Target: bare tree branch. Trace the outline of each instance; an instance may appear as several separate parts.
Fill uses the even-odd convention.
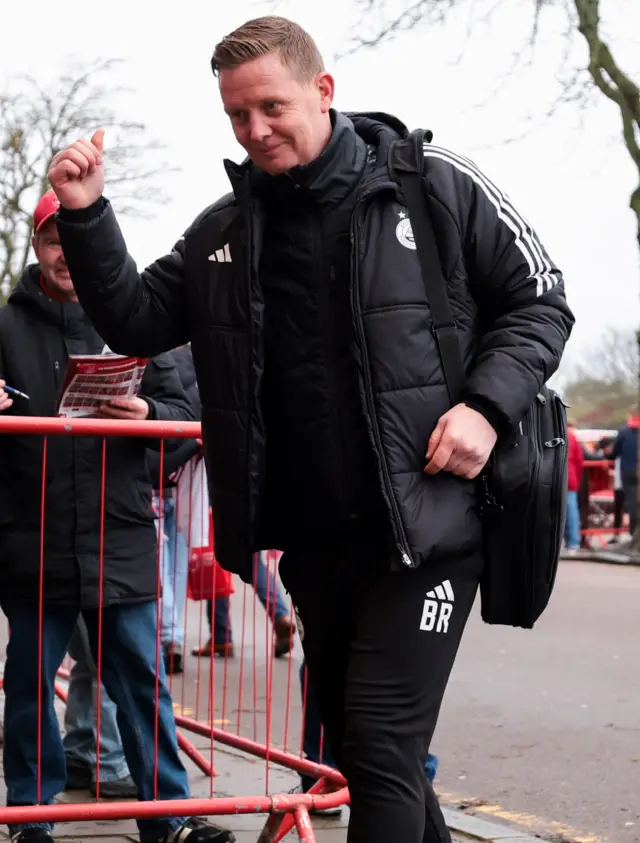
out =
[[[529,62],[540,35],[541,19],[545,9],[558,8],[564,11],[567,23],[560,39],[564,46],[561,63],[555,74],[561,90],[543,117],[547,119],[568,103],[583,108],[592,101],[593,90],[598,90],[619,108],[622,125],[622,140],[638,172],[638,185],[631,194],[630,205],[637,219],[637,239],[640,246],[640,86],[621,68],[601,33],[600,8],[599,0],[528,0],[532,13],[532,24],[528,40]],[[388,0],[351,0],[360,18],[360,24],[340,56],[348,55],[363,49],[373,48],[394,38],[399,33],[414,29],[424,23],[444,23],[454,10],[464,6],[469,7],[476,22],[495,9],[488,5],[488,0],[407,0],[390,10]],[[569,63],[573,58],[576,34],[582,36],[588,48],[588,66],[569,67]],[[519,50],[514,54],[510,77],[523,60],[523,52]]]
[[[564,398],[569,404],[571,417],[579,423],[598,426],[618,426],[636,405],[638,392],[638,369],[640,362],[636,332],[632,329],[608,327],[594,342],[589,350],[581,354],[579,362],[565,362],[561,390]]]
[[[638,347],[637,334],[636,330],[614,327],[607,327],[595,341],[588,351],[582,353],[580,362],[573,367],[573,379],[595,379],[611,384],[620,383],[633,391],[636,387],[640,365],[640,357]]]
[[[32,76],[18,75],[9,79],[0,93],[0,289],[5,297],[23,270],[29,258],[33,210],[40,196],[48,189],[47,170],[54,155],[78,137],[89,136],[99,127],[107,129],[109,164],[107,178],[111,196],[118,204],[121,213],[144,215],[164,197],[157,185],[158,174],[172,171],[161,159],[162,145],[149,137],[144,123],[121,118],[114,106],[120,97],[128,93],[128,89],[113,82],[113,73],[119,61],[98,59],[88,65],[69,60],[53,83],[44,84]]]
[[[354,0],[354,4],[360,13],[358,22],[354,28],[356,32],[345,50],[336,54],[335,58],[339,59],[352,54],[364,48],[372,48],[392,39],[401,33],[412,30],[418,26],[428,22],[444,23],[448,12],[458,5],[458,0],[409,0],[404,7],[396,14],[389,15],[386,0]],[[371,30],[370,22],[373,15],[380,23]],[[366,36],[359,33],[370,30],[372,35]]]

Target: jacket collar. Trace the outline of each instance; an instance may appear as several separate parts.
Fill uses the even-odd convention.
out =
[[[249,196],[263,200],[268,206],[276,202],[291,200],[309,202],[330,207],[340,204],[348,194],[354,190],[360,181],[364,172],[368,155],[367,144],[357,133],[351,120],[339,112],[331,111],[333,129],[329,142],[321,154],[309,164],[297,167],[280,176],[271,176],[246,159],[240,166],[225,160],[225,166],[238,201],[241,205]]]
[[[331,115],[333,130],[327,146],[315,160],[306,165],[295,167],[283,176],[277,178],[267,177],[268,181],[284,182],[285,189],[293,188],[315,203],[331,207],[339,204],[352,192],[361,180],[367,160],[367,147],[364,141],[357,135],[352,122],[339,112],[332,111]]]

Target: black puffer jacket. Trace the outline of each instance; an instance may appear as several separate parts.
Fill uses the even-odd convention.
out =
[[[44,549],[44,599],[46,603],[92,608],[99,604],[99,575],[102,438],[57,435],[47,438]],[[28,267],[0,314],[0,376],[9,384],[30,396],[29,402],[17,398],[6,414],[54,417],[69,353],[101,353],[105,345],[77,303],[61,303],[50,298],[41,286],[38,266]],[[103,605],[145,601],[156,597],[156,539],[149,478],[144,457],[152,439],[115,437],[107,440],[104,549]],[[39,594],[43,442],[42,436],[0,434],[0,603],[36,602]],[[150,406],[150,419],[183,421],[193,418],[173,364],[166,354],[148,362],[140,392]]]
[[[191,340],[201,396],[208,471],[216,529],[216,553],[222,565],[249,578],[251,550],[280,546],[282,538],[268,521],[262,520],[266,443],[262,401],[264,300],[260,280],[260,259],[265,221],[264,206],[252,196],[252,165],[225,163],[234,192],[203,212],[169,254],[138,275],[108,203],[103,198],[85,211],[60,211],[59,228],[63,248],[82,303],[114,349],[136,353],[156,353]],[[409,566],[476,547],[481,539],[475,485],[446,473],[427,478],[423,472],[427,440],[449,404],[415,249],[400,190],[387,169],[390,144],[408,135],[398,120],[381,115],[349,115],[356,132],[377,152],[375,164],[358,185],[352,221],[351,308],[363,411],[377,458],[378,475],[399,560]],[[562,278],[534,234],[510,202],[470,161],[446,150],[433,146],[425,150],[429,179],[429,199],[468,375],[465,396],[500,428],[519,423],[541,386],[557,367],[574,319],[565,301]]]
[[[200,445],[193,439],[184,439],[171,443],[173,447],[169,449],[165,446],[165,452],[162,458],[162,482],[160,476],[161,456],[160,451],[157,447],[149,450],[147,454],[147,463],[152,484],[154,489],[168,489],[175,486],[173,474],[198,452]],[[190,346],[184,346],[171,351],[167,356],[174,365],[194,419],[198,422],[201,418],[201,407],[194,365]]]

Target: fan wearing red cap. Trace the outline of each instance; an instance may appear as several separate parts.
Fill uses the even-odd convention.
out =
[[[34,233],[32,241],[33,248],[42,274],[42,283],[45,290],[52,298],[63,301],[76,301],[76,295],[68,268],[62,250],[56,226],[55,216],[60,204],[58,199],[52,189],[42,196],[34,212]]]

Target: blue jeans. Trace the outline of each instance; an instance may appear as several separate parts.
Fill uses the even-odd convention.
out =
[[[164,535],[161,547],[161,571],[162,593],[161,622],[161,644],[176,643],[181,649],[184,644],[184,631],[183,616],[186,600],[188,569],[188,550],[186,537],[177,528],[175,498],[171,497],[163,500],[162,530]]]
[[[275,620],[279,621],[290,616],[290,611],[283,594],[276,581],[275,572],[273,568],[268,572],[264,553],[254,554],[254,587],[262,604],[269,611],[269,616],[273,619],[274,605],[275,600]],[[212,636],[215,644],[232,643],[232,635],[229,611],[229,597],[215,599],[215,612],[212,620],[210,613],[210,607],[208,606],[209,621],[212,626]]]
[[[92,655],[87,631],[83,620],[79,619],[69,647],[69,653],[74,661],[71,669],[64,723],[66,732],[63,743],[67,767],[77,767],[90,770],[95,782],[96,778],[97,722],[97,669]],[[100,693],[100,783],[123,779],[129,775],[117,721],[117,708],[101,684]]]
[[[5,709],[4,771],[8,806],[37,804],[38,726],[38,686],[40,672],[42,685],[41,753],[41,785],[40,804],[50,804],[66,783],[65,755],[54,707],[54,683],[56,674],[69,647],[78,620],[78,610],[69,607],[45,606],[43,618],[42,669],[38,670],[38,606],[2,604],[11,632],[7,648],[4,679]],[[102,680],[117,709],[117,721],[128,765],[142,801],[150,801],[156,797],[154,782],[156,687],[156,602],[113,606],[103,609]],[[163,662],[161,658],[157,668],[159,673],[157,798],[161,800],[189,798],[188,775],[178,755],[177,737],[171,699],[166,685]],[[150,843],[179,828],[185,820],[179,817],[138,820],[141,843]],[[98,611],[89,609],[83,613],[93,656],[97,654]],[[26,826],[14,825],[9,828],[12,836]],[[49,823],[30,823],[48,828],[53,826]]]
[[[326,735],[322,735],[322,724],[310,682],[306,680],[306,700],[305,699],[305,680],[306,666],[304,660],[301,665],[299,675],[304,706],[306,702],[303,742],[303,750],[307,758],[315,763],[322,763],[331,767],[336,767]],[[438,761],[437,757],[429,753],[425,765],[425,777],[430,783],[434,781],[438,766]],[[300,778],[303,791],[308,791],[316,781],[314,778],[301,774]]]
[[[573,491],[569,491],[567,498],[566,518],[565,527],[565,540],[569,549],[577,549],[580,545],[580,512],[579,507],[578,492]]]

